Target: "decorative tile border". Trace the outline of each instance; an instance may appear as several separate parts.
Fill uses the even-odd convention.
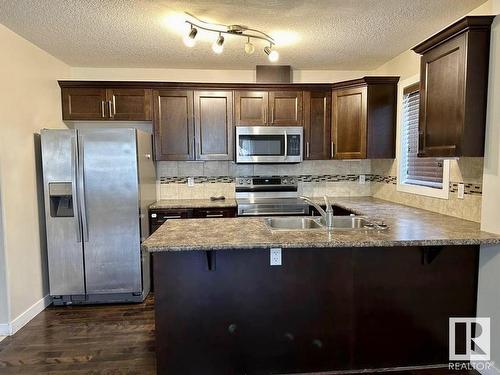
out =
[[[274,176],[277,177],[292,177],[296,178],[298,182],[308,183],[331,182],[358,182],[360,174],[347,174],[345,175],[308,175],[286,176]],[[236,178],[257,177],[263,177],[261,176],[241,176],[237,177],[229,176],[213,176],[209,177],[205,176],[194,176],[194,182],[198,184],[203,183],[231,183],[235,182]],[[366,182],[382,183],[396,185],[397,183],[397,176],[390,176],[369,174],[365,174],[365,178]],[[464,190],[464,194],[469,195],[482,195],[482,185],[480,184],[465,183]],[[160,184],[186,184],[188,177],[160,177]],[[459,182],[450,182],[450,192],[454,193],[458,192],[458,186]]]

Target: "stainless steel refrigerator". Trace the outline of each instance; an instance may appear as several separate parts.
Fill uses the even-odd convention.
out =
[[[142,302],[150,290],[149,254],[141,251],[140,242],[149,235],[147,207],[155,198],[155,170],[152,158],[152,136],[135,129],[95,129],[45,129],[41,131],[41,139],[50,293],[55,304],[76,304],[134,302]]]

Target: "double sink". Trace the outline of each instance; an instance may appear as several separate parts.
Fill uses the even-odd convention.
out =
[[[266,225],[272,230],[328,230],[356,230],[387,229],[386,225],[382,223],[375,223],[362,216],[334,216],[332,226],[328,229],[321,221],[321,217],[278,217],[266,218],[265,221]]]

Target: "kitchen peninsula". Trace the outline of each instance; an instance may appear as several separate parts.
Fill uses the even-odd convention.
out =
[[[446,364],[448,360],[448,316],[475,316],[478,270],[479,244],[500,244],[500,236],[481,232],[477,223],[372,198],[335,198],[335,206],[389,225],[387,230],[370,229],[341,231],[313,230],[271,230],[262,218],[235,218],[169,221],[143,243],[143,248],[153,253],[155,270],[156,330],[158,372],[187,374],[286,373]],[[270,266],[271,248],[282,248],[282,265]]]

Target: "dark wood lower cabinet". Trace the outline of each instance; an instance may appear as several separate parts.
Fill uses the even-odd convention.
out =
[[[269,250],[244,250],[204,252],[171,252],[155,253],[156,342],[158,374],[259,374],[308,372],[448,363],[448,316],[475,316],[478,252],[479,246],[450,246],[442,248],[401,247],[385,248],[283,249],[283,266],[269,266]]]

